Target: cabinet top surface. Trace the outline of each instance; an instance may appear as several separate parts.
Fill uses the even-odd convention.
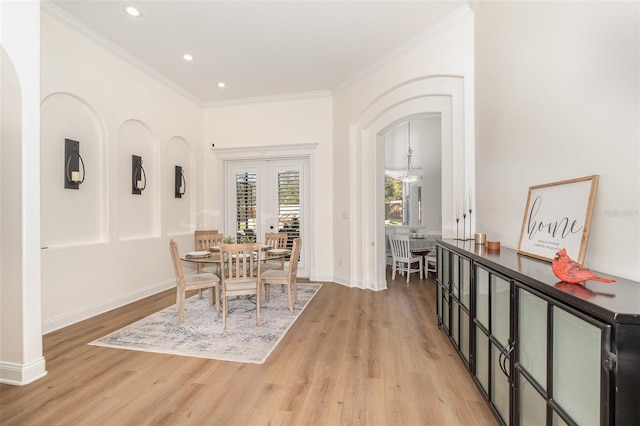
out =
[[[523,255],[512,249],[488,250],[483,245],[475,245],[474,241],[443,240],[439,242],[446,248],[452,249],[472,258],[490,268],[549,296],[598,317],[613,323],[621,323],[640,324],[640,282],[633,281],[597,272],[599,276],[616,279],[616,282],[610,284],[592,281],[579,285],[560,282],[557,277],[553,274],[550,263]]]

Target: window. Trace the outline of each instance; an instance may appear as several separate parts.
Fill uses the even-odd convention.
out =
[[[422,188],[419,182],[413,183],[404,183],[399,180],[385,174],[385,225],[394,226],[421,226],[422,222],[422,201],[421,196]]]
[[[289,236],[286,247],[291,248],[293,243],[293,239],[298,237],[300,233],[300,171],[293,169],[287,170],[285,169],[277,172],[278,188],[278,232],[286,232]]]
[[[257,222],[256,217],[257,199],[256,182],[257,178],[256,173],[246,172],[236,172],[236,230],[237,240],[240,241],[243,237],[247,238],[251,243],[256,241]]]

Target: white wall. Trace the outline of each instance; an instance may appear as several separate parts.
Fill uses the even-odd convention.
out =
[[[195,225],[197,184],[195,159],[203,140],[202,108],[84,34],[45,12],[42,17],[42,91],[42,226],[43,244],[49,248],[42,251],[42,315],[44,332],[50,331],[175,285],[168,247],[169,238],[176,238],[182,251],[192,249]],[[79,190],[63,189],[65,137],[79,141],[86,168],[86,178]],[[147,187],[141,195],[132,195],[131,154],[142,155],[147,178]],[[181,200],[173,197],[174,164],[182,165],[189,180],[189,190]]]
[[[40,148],[39,72],[40,68],[40,7],[39,2],[6,2],[0,2],[1,83],[0,98],[1,103],[0,176],[0,346],[0,381],[13,384],[26,384],[46,374],[42,349],[41,330],[40,198],[39,166]]]
[[[473,186],[473,156],[473,15],[466,6],[425,35],[424,41],[390,58],[389,62],[338,93],[334,98],[334,229],[334,280],[350,286],[375,289],[386,289],[384,246],[384,206],[383,201],[384,139],[377,136],[387,125],[408,116],[421,113],[442,113],[442,132],[442,223],[444,236],[451,236],[455,230],[453,223],[454,199]]]
[[[480,2],[476,15],[476,134],[477,206],[479,226],[499,229],[503,246],[518,248],[528,188],[535,185],[596,174],[600,176],[587,251],[584,264],[592,269],[640,281],[640,2]]]
[[[241,147],[255,147],[277,145],[318,144],[313,153],[311,184],[313,229],[311,269],[309,278],[319,280],[331,280],[333,266],[331,253],[333,244],[331,232],[326,231],[333,228],[333,217],[327,213],[333,211],[333,201],[331,191],[326,189],[332,187],[333,178],[332,149],[332,98],[327,95],[305,99],[284,99],[265,102],[224,106],[207,108],[205,112],[205,143],[203,144],[201,186],[207,190],[203,195],[203,206],[197,224],[201,228],[224,230],[222,183],[223,176],[222,165],[211,146],[218,148]]]

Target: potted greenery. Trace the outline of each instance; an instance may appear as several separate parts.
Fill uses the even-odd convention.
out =
[[[423,238],[423,235],[419,233],[419,228],[413,227],[411,227],[410,230],[410,237],[413,238]]]
[[[225,238],[224,236],[223,243],[226,244],[235,244],[237,243],[236,239],[232,236],[226,236]]]

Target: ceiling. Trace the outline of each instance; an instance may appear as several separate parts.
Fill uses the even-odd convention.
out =
[[[428,36],[436,24],[466,4],[467,0],[427,1],[263,1],[122,1],[50,0],[45,7],[57,16],[106,44],[203,105],[223,104],[258,98],[317,94],[334,92],[393,56],[414,42]],[[125,13],[124,8],[130,4],[142,10],[142,17],[134,18]],[[189,63],[182,58],[186,52],[195,58]],[[223,88],[218,87],[219,81],[227,85]]]

